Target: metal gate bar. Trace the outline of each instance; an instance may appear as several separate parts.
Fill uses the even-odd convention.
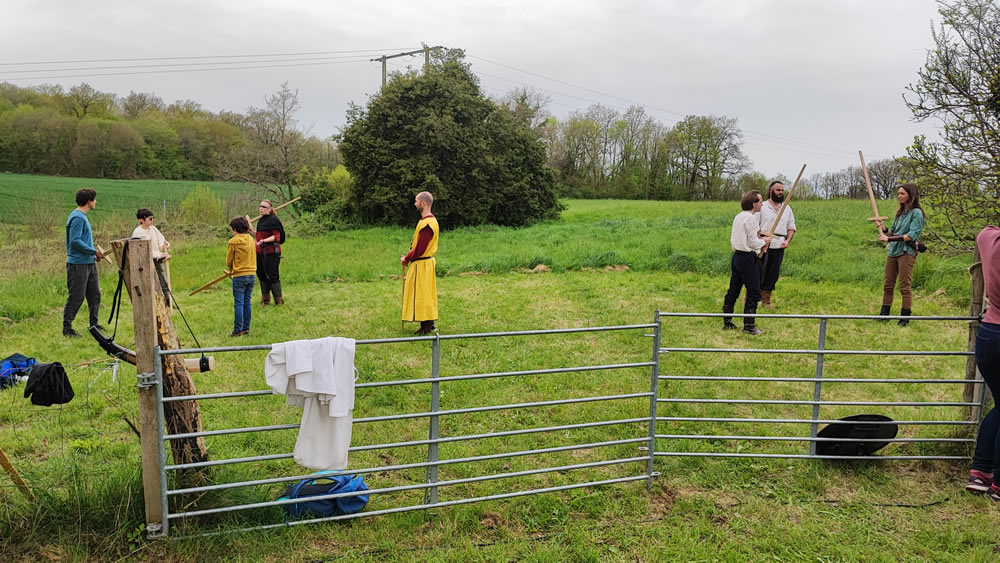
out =
[[[739,423],[752,424],[809,424],[809,436],[730,435],[726,434],[655,434],[658,440],[740,440],[766,442],[804,442],[808,444],[808,454],[669,451],[658,449],[656,456],[796,458],[904,460],[929,459],[965,460],[969,456],[924,455],[919,456],[897,455],[861,456],[839,455],[817,455],[816,445],[826,442],[853,443],[932,443],[969,444],[975,441],[970,438],[818,438],[819,424],[844,424],[842,420],[820,419],[821,406],[869,406],[918,408],[927,407],[981,407],[981,402],[951,401],[890,401],[822,400],[823,383],[942,384],[984,385],[982,380],[972,381],[961,379],[926,379],[856,378],[852,377],[824,378],[824,367],[828,356],[972,356],[968,350],[883,350],[826,349],[828,321],[832,319],[859,320],[885,320],[893,318],[905,318],[913,322],[934,321],[974,321],[972,317],[931,316],[927,317],[904,317],[841,315],[818,315],[699,313],[656,313],[657,322],[670,317],[706,318],[751,316],[761,318],[794,319],[819,319],[818,341],[816,349],[731,348],[683,347],[659,346],[660,355],[675,353],[775,354],[816,355],[815,377],[763,377],[672,375],[659,376],[658,381],[766,382],[813,383],[812,400],[675,397],[657,398],[659,404],[769,405],[812,406],[812,417],[808,419],[688,416],[657,416],[656,422]],[[929,426],[934,425],[975,426],[978,420],[905,420],[891,422],[897,425]],[[851,425],[881,425],[883,421],[850,421]]]
[[[358,452],[417,446],[427,448],[427,461],[347,470],[342,472],[357,475],[420,469],[426,469],[425,482],[363,491],[355,494],[384,494],[415,490],[425,490],[424,504],[369,511],[332,520],[337,520],[483,501],[607,484],[650,479],[657,474],[652,471],[651,454],[552,467],[533,468],[525,471],[477,476],[460,479],[438,480],[437,469],[442,466],[579,450],[651,443],[649,436],[566,445],[440,460],[437,448],[442,444],[579,429],[618,426],[650,422],[651,416],[548,426],[487,433],[441,437],[437,425],[440,417],[554,406],[638,399],[647,400],[655,406],[655,390],[630,393],[441,410],[439,385],[443,383],[511,377],[539,376],[564,373],[601,372],[624,369],[655,369],[657,352],[654,347],[652,361],[497,372],[440,377],[441,342],[445,340],[587,333],[644,329],[659,332],[659,323],[632,325],[418,337],[391,339],[356,340],[356,345],[431,342],[431,377],[427,378],[359,383],[356,389],[389,387],[403,385],[430,384],[430,411],[355,418],[353,424],[375,423],[428,418],[428,439],[354,446],[348,452]],[[608,479],[441,502],[436,495],[441,487],[580,469],[625,465],[639,461],[646,461],[646,471],[637,476]],[[172,471],[293,458],[293,453],[280,453],[185,464],[166,464],[165,455],[161,465],[161,480],[163,484],[164,536],[168,529],[166,522],[212,514],[233,512],[309,501],[317,498],[262,502],[170,513],[166,498],[222,490],[292,482],[314,477],[316,473],[173,489],[166,488],[167,472]],[[164,435],[162,408],[165,403],[194,400],[247,398],[274,395],[269,389],[161,398],[158,403],[161,449],[165,453],[168,440],[298,429],[300,424],[285,424],[238,428],[229,428]],[[156,364],[160,364],[160,356],[214,352],[268,351],[271,345],[253,345],[161,351],[154,349]],[[242,529],[262,529],[331,519],[312,519]],[[654,370],[651,381],[658,381]],[[162,372],[156,380],[162,382]],[[335,495],[322,498],[339,498]]]

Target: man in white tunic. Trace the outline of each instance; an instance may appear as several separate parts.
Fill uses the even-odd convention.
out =
[[[731,276],[729,289],[724,300],[723,313],[733,313],[735,304],[744,286],[747,294],[744,304],[744,313],[749,315],[755,313],[760,296],[760,271],[757,258],[771,241],[771,237],[759,237],[760,228],[759,215],[762,203],[761,193],[755,190],[745,193],[741,199],[741,211],[734,219],[731,232],[730,244],[734,252],[731,263]],[[753,335],[758,335],[762,332],[756,328],[754,318],[748,315],[744,320],[743,332]],[[724,317],[724,329],[737,329],[731,317]]]
[[[770,184],[768,191],[768,198],[761,207],[760,218],[761,231],[766,235],[774,227],[773,238],[764,257],[764,269],[762,273],[761,288],[761,306],[772,308],[771,297],[780,274],[780,270],[785,251],[796,231],[794,215],[790,206],[786,205],[778,221],[778,215],[785,198],[785,186],[779,181],[775,181]]]

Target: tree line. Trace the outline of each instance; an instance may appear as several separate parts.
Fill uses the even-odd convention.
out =
[[[65,90],[60,86],[45,85],[25,88],[0,82],[0,171],[121,179],[144,178],[190,180],[239,180],[272,187],[276,184],[290,185],[301,167],[336,167],[340,158],[333,141],[306,135],[295,128],[294,113],[298,106],[297,93],[284,84],[277,93],[266,96],[264,107],[249,107],[243,112],[210,112],[191,99],[167,104],[153,93],[132,92],[123,97],[94,89],[85,82]]]

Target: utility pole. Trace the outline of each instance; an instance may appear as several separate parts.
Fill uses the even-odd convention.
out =
[[[382,66],[382,88],[386,87],[387,79],[387,60],[390,59],[424,53],[425,57],[424,70],[426,72],[430,64],[430,53],[431,49],[438,49],[443,47],[438,46],[434,47],[425,46],[424,48],[417,50],[391,55],[386,55],[376,58],[370,59],[370,62],[380,61]]]

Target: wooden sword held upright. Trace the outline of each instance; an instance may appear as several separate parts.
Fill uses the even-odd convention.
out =
[[[873,212],[873,216],[866,220],[874,222],[879,234],[883,233],[878,226],[877,221],[881,221],[886,219],[889,217],[880,216],[866,164],[862,153],[859,149],[859,155],[861,162],[862,169],[866,184],[869,197]]]
[[[806,164],[803,164],[797,177],[787,194],[771,227],[767,233],[767,237],[773,237],[775,231],[789,201],[806,168]]]

